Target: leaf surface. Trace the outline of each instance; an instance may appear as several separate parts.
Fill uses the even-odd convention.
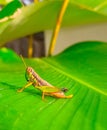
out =
[[[18,12],[16,16],[16,17],[10,20],[9,18],[7,21],[3,22],[0,23],[0,45],[2,45],[9,41],[37,32],[43,31],[49,29],[53,29],[55,26],[57,18],[63,2],[63,0],[51,0],[47,1],[45,0],[42,2],[37,3],[39,4],[32,4],[26,7],[22,7],[19,14]],[[62,23],[62,27],[69,26],[85,25],[86,24],[95,23],[106,22],[107,20],[107,4],[106,0],[95,0],[97,1],[89,0],[70,0],[64,16],[63,19]]]
[[[74,95],[72,99],[55,99],[57,98],[47,96],[45,97],[46,101],[42,101],[41,96],[41,92],[35,89],[32,86],[26,89],[21,93],[16,93],[17,89],[25,85],[26,81],[24,76],[25,74],[25,69],[23,64],[19,57],[11,51],[6,49],[0,50],[0,118],[0,129],[6,129],[11,130],[9,129],[19,130],[28,129],[37,130],[41,129],[48,130],[72,130],[70,129],[77,130],[107,130],[106,120],[107,122],[107,44],[99,42],[83,42],[85,43],[78,44],[70,47],[57,56],[39,59],[30,59],[32,60],[25,59],[25,61],[28,66],[32,66],[39,75],[50,83],[59,88],[66,87],[70,90],[64,94],[68,95],[72,94]]]

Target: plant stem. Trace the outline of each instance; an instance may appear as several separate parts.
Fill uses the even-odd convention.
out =
[[[29,35],[28,40],[28,58],[31,58],[33,54],[33,35]],[[35,3],[38,3],[40,1],[38,0],[34,0]]]
[[[39,0],[34,0],[35,3],[39,2]]]
[[[53,54],[56,43],[56,42],[60,28],[63,17],[66,9],[69,2],[69,0],[64,0],[60,11],[59,14],[56,24],[55,28],[53,32],[51,40],[49,49],[48,54],[48,56],[51,56]]]
[[[29,35],[28,40],[28,58],[31,58],[33,54],[33,35]]]

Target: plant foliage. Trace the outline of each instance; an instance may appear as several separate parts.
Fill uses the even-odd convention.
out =
[[[25,72],[24,66],[20,58],[15,54],[11,51],[4,48],[0,50],[0,118],[0,130],[6,130],[8,127],[8,130],[20,130],[27,129],[36,130],[34,129],[41,130],[72,130],[70,129],[77,130],[107,130],[106,120],[107,122],[107,43],[95,42],[83,42],[85,43],[78,44],[70,47],[57,56],[47,58],[37,59],[36,58],[29,60],[25,59],[26,64],[33,67],[38,74],[43,78],[55,86],[59,87],[66,87],[70,90],[65,95],[73,94],[74,95],[72,99],[55,99],[57,98],[47,96],[45,97],[46,101],[42,101],[41,96],[41,92],[35,89],[31,86],[21,93],[16,93],[17,89],[25,85],[27,81],[26,81],[24,76]]]
[[[59,11],[62,5],[63,1],[64,0],[45,0],[42,2],[37,3],[39,4],[35,4],[35,3],[25,7],[22,7],[19,12],[16,12],[17,16],[12,19],[7,19],[6,21],[2,22],[0,22],[0,45],[2,45],[9,41],[13,40],[14,39],[28,35],[33,33],[38,32],[49,29],[53,29],[54,26],[58,17]],[[107,2],[104,0],[97,0],[95,1],[91,0],[85,1],[87,0],[70,0],[64,16],[63,18],[62,27],[69,26],[73,26],[82,25],[86,24],[103,22],[107,21],[107,9],[106,11],[107,6]],[[9,10],[11,10],[11,5],[10,8]]]

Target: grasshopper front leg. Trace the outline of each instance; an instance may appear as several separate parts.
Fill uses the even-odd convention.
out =
[[[25,86],[17,90],[17,92],[21,92],[26,88],[32,85],[34,83],[32,82],[28,82]]]

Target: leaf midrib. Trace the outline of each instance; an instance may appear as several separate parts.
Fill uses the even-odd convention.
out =
[[[60,73],[67,76],[68,77],[79,83],[84,85],[85,86],[86,86],[91,89],[98,93],[103,95],[106,96],[107,96],[107,93],[99,89],[98,89],[94,86],[86,82],[85,82],[82,80],[78,78],[63,71],[59,68],[58,69],[58,65],[56,69],[56,65],[55,67],[52,63],[51,65],[48,61],[41,59],[43,60],[39,59],[41,63],[42,62],[46,64],[48,64],[48,66],[49,66]]]

